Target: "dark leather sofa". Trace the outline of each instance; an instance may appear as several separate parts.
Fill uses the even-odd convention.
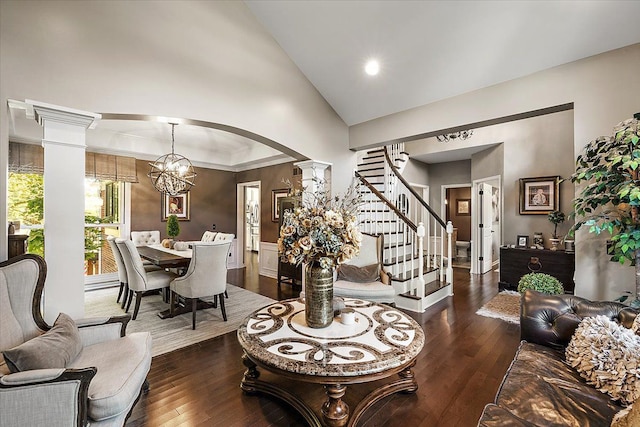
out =
[[[630,328],[639,311],[614,302],[594,302],[571,295],[547,295],[528,290],[523,296],[521,308],[521,343],[497,393],[494,403],[486,405],[478,425],[483,427],[530,426],[571,426],[580,427],[609,426],[615,414],[623,408],[605,394],[587,384],[574,369],[564,362],[564,351],[582,318],[598,315],[604,315]]]

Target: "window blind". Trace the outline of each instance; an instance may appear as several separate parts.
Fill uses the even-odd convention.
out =
[[[102,180],[107,180],[125,182],[138,182],[136,163],[136,159],[132,157],[119,156],[99,153],[85,152],[85,176]],[[43,147],[39,145],[9,142],[9,172],[18,173],[29,173],[44,174],[44,151]]]

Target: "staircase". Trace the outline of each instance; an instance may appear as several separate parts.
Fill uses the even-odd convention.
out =
[[[417,312],[424,312],[426,308],[444,298],[453,294],[452,267],[441,254],[452,254],[451,234],[453,230],[451,223],[445,224],[442,220],[401,175],[409,156],[403,150],[403,144],[395,144],[390,146],[366,152],[359,160],[355,175],[361,182],[360,188],[364,203],[361,207],[358,216],[360,230],[365,233],[384,235],[383,255],[385,270],[392,275],[392,285],[396,292],[395,302],[397,307]]]

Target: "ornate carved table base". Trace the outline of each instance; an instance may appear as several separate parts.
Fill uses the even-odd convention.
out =
[[[255,362],[245,353],[243,357],[243,363],[247,368],[241,383],[241,389],[248,394],[262,393],[276,397],[293,407],[305,420],[309,426],[316,427],[328,426],[333,427],[356,426],[364,412],[380,400],[392,394],[400,392],[409,393],[416,393],[418,386],[411,369],[415,364],[415,360],[398,373],[399,379],[390,382],[376,389],[363,398],[350,416],[349,406],[342,399],[348,387],[342,383],[328,384],[324,386],[327,398],[321,408],[322,422],[311,408],[297,396],[278,386],[259,379],[260,373]],[[379,379],[379,375],[372,380]],[[299,379],[304,382],[304,377]]]

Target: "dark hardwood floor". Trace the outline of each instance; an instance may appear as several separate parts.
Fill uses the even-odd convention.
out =
[[[415,394],[396,394],[379,402],[365,413],[361,426],[475,426],[485,404],[492,402],[519,343],[519,326],[495,319],[478,316],[474,312],[498,292],[498,273],[491,272],[481,276],[470,276],[467,269],[454,269],[454,297],[442,301],[421,314],[409,313],[424,328],[426,340],[414,370],[420,388]],[[148,378],[151,390],[139,400],[125,426],[305,426],[304,420],[288,406],[271,397],[244,395],[239,386],[245,369],[241,362],[242,351],[234,332],[154,358]],[[258,276],[255,263],[242,270],[230,270],[229,282],[275,299],[297,298],[299,292],[284,284],[279,295],[275,280]],[[289,381],[287,386],[318,410],[326,397],[321,386]],[[352,409],[377,383],[348,386],[345,400]],[[262,370],[262,377],[275,381],[283,381]]]

